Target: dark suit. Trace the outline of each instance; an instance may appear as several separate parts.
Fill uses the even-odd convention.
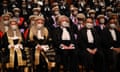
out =
[[[62,49],[61,50],[60,45],[63,44],[67,46],[71,45],[69,44],[74,44],[75,46],[75,48],[76,48],[76,45],[74,35],[73,30],[69,28],[67,28],[68,33],[69,31],[70,37],[72,39],[68,40],[62,40],[62,34],[63,30],[59,27],[57,28],[56,29],[53,33],[54,33],[53,36],[53,42],[54,44],[53,45],[56,49],[57,56],[55,57],[57,57],[56,60],[57,65],[56,63],[57,67],[56,65],[56,71],[54,72],[59,72],[59,67],[61,63],[64,67],[64,72],[70,71],[71,72],[78,72],[77,60],[76,62],[77,59],[75,58],[77,58],[75,53],[76,51],[76,49],[69,49],[68,50],[64,49]]]
[[[69,16],[70,13],[68,4],[67,3],[65,4],[60,3],[59,7],[60,9],[61,14],[68,16]]]
[[[116,36],[117,40],[115,42],[113,39],[111,34],[109,30],[109,28],[105,28],[103,31],[103,35],[102,33],[103,38],[104,52],[105,50],[104,54],[105,52],[107,66],[109,66],[111,63],[113,66],[113,71],[111,72],[117,72],[116,66],[117,68],[116,64],[118,64],[117,62],[118,58],[117,60],[118,56],[120,56],[120,55],[111,49],[109,48],[113,47],[116,48],[120,48],[120,32],[115,29]]]
[[[50,5],[48,4],[49,5],[44,5],[42,9],[42,13],[43,13],[45,17],[50,17],[51,15],[52,14]]]
[[[94,42],[93,43],[89,43],[87,37],[87,28],[82,28],[79,33],[78,38],[78,47],[82,49],[79,49],[84,53],[82,54],[83,56],[82,60],[83,58],[83,64],[85,65],[86,69],[87,72],[89,72],[92,66],[95,70],[95,72],[103,72],[104,70],[103,65],[104,67],[104,57],[101,46],[101,39],[99,35],[95,29],[91,29],[94,40]],[[88,48],[93,49],[97,48],[97,50],[96,54],[93,55],[91,54],[86,50]]]
[[[2,7],[1,5],[0,12],[0,17],[3,13],[4,14],[10,11],[9,7]]]
[[[96,29],[98,34],[101,35],[102,35],[102,33],[105,27],[106,29],[106,26],[105,26],[102,28],[100,24],[97,26],[95,26],[95,30]]]

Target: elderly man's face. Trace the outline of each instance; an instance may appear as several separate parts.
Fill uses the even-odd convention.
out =
[[[86,28],[88,28],[89,29],[94,27],[93,22],[94,21],[90,18],[89,18],[87,19],[86,20],[86,25],[85,23]]]
[[[114,19],[111,19],[109,22],[109,23],[110,28],[114,28],[112,29],[116,28],[116,23]]]
[[[69,22],[67,18],[62,18],[60,22],[61,26],[64,27],[69,27],[70,26]]]

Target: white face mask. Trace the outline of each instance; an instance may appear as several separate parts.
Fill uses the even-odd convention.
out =
[[[89,28],[93,28],[94,27],[93,24],[89,23],[86,23],[86,27]]]
[[[70,26],[68,22],[64,21],[61,23],[63,27],[69,27]]]
[[[105,23],[105,19],[100,19],[100,23],[103,24]]]
[[[17,28],[17,26],[15,25],[11,25],[12,30],[16,30]]]
[[[114,24],[110,24],[111,29],[112,28],[116,28],[116,25]]]
[[[4,23],[3,21],[4,25],[8,25],[9,21],[4,21]]]
[[[93,14],[89,15],[93,18],[95,17],[95,14]]]
[[[59,11],[55,11],[54,13],[55,15],[59,15],[61,13]]]
[[[83,24],[83,21],[78,21],[78,24]]]
[[[78,11],[74,11],[73,14],[73,15],[77,15],[78,13]]]
[[[107,14],[109,16],[113,13],[110,11],[108,11]]]
[[[33,12],[34,15],[38,15],[39,13],[35,11],[36,12]]]
[[[17,12],[16,11],[15,16],[19,16],[20,14],[21,13]]]
[[[43,27],[43,24],[37,24],[37,28],[39,29]]]
[[[25,6],[27,5],[22,5],[23,8],[27,7]]]
[[[32,26],[35,22],[36,21],[31,21]]]

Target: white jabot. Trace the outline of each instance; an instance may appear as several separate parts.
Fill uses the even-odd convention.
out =
[[[101,30],[103,30],[105,27],[105,25],[100,25]]]
[[[63,40],[70,40],[70,35],[66,28],[63,28],[62,39]]]
[[[39,39],[44,39],[44,38],[41,34],[41,30],[38,30],[37,37]]]
[[[13,37],[8,37],[13,40],[18,39],[19,39],[19,38],[16,33],[16,31],[13,31]]]
[[[115,30],[113,29],[111,29],[109,30],[114,41],[116,41],[117,40]]]
[[[78,30],[82,29],[81,28],[81,25],[78,25]]]
[[[16,31],[13,31],[14,37],[17,37]]]
[[[8,30],[8,26],[3,27],[5,28],[5,32],[9,31]]]
[[[89,43],[93,43],[94,41],[94,39],[92,33],[90,29],[87,30],[87,35],[88,41]]]
[[[29,3],[28,8],[31,8],[31,5]]]

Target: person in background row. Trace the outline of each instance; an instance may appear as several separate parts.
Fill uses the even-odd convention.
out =
[[[106,13],[105,16],[106,14],[106,18],[108,21],[111,16],[113,12],[112,7],[108,6],[106,9]]]
[[[93,21],[94,26],[97,26],[98,23],[96,23],[96,11],[94,9],[90,9],[88,13],[89,13],[89,17],[91,17]]]
[[[42,13],[43,13],[45,17],[50,17],[51,15],[51,13],[52,9],[51,11],[50,1],[48,0],[44,0],[44,4],[42,9]]]
[[[23,1],[21,4],[20,10],[21,8],[21,12],[20,16],[22,16],[25,20],[26,21],[27,21],[30,14],[29,15],[30,11],[29,13],[27,7],[27,2]]]
[[[60,66],[63,65],[63,71],[65,72],[69,72],[67,71],[72,72],[79,72],[79,69],[77,64],[76,49],[77,46],[76,45],[75,39],[73,31],[70,27],[70,21],[68,17],[63,15],[62,15],[58,17],[58,23],[60,26],[56,28],[53,32],[52,36],[53,38],[52,37],[53,41],[53,47],[55,48],[56,52],[57,55],[55,56],[57,57],[56,60],[56,65],[55,72],[59,72],[60,70]]]
[[[70,18],[72,22],[72,23],[76,25],[78,23],[77,16],[78,12],[78,8],[74,7],[71,7],[70,10]]]
[[[116,8],[116,12],[120,19],[120,0],[118,3],[117,1]]]
[[[28,28],[25,29],[24,36],[25,40],[27,37],[27,35],[31,27],[35,25],[35,18],[38,16],[34,15],[30,15],[32,16],[29,16],[29,26],[27,23],[26,27]]]
[[[56,6],[52,8],[52,14],[48,21],[48,23],[51,23],[49,24],[52,30],[60,26],[57,24],[57,20],[60,15],[61,15],[60,11],[59,6]]]
[[[13,11],[14,16],[12,17],[16,19],[18,26],[21,32],[24,32],[24,28],[23,30],[24,25],[24,21],[25,19],[24,18],[20,16],[21,11],[20,8],[14,8]]]
[[[41,12],[41,7],[36,7],[38,8],[34,8],[32,9],[33,15],[39,16],[43,16],[44,18],[44,16]]]
[[[100,14],[106,15],[106,11],[105,7],[101,7]]]
[[[63,15],[69,16],[70,12],[69,14],[70,10],[69,12],[69,6],[66,0],[61,0],[59,4],[60,11],[64,14]]]
[[[84,23],[86,19],[85,15],[83,13],[79,13],[78,15],[77,13],[78,25],[77,23],[78,31],[82,29],[84,27]]]
[[[27,8],[30,15],[32,15],[32,9],[37,7],[36,3],[33,2],[35,1],[29,0],[25,1],[27,2]]]
[[[111,16],[111,18],[114,18],[116,23],[117,23],[117,27],[119,27],[120,26],[119,21],[119,17],[116,13],[112,13]]]
[[[1,21],[0,25],[1,23],[0,27],[0,31],[4,32],[3,33],[7,32],[9,28],[9,23],[10,17],[7,13],[3,15],[2,16]]]
[[[107,72],[109,72],[110,70],[110,65],[112,65],[111,69],[112,68],[113,69],[110,71],[114,72],[119,72],[120,71],[119,68],[116,67],[120,67],[116,64],[119,64],[119,60],[118,57],[119,59],[120,49],[120,33],[117,29],[117,24],[114,18],[110,18],[108,22],[108,27],[106,27],[103,31],[102,35],[103,39],[103,43],[104,47],[103,45],[105,51],[106,52],[104,52],[106,57],[105,57],[106,59],[106,63],[108,68],[107,67]]]
[[[7,12],[7,13],[10,17],[11,19],[13,17],[13,13],[11,12]]]
[[[9,8],[11,12],[14,8],[20,8],[20,6],[21,2],[18,0],[10,0],[9,3]]]
[[[8,8],[9,5],[7,4],[9,4],[7,0],[3,0],[0,10],[0,15],[4,14],[10,11],[9,6]]]
[[[102,51],[101,43],[101,39],[99,35],[94,27],[92,18],[87,18],[85,22],[85,27],[80,30],[78,37],[78,43],[76,43],[80,46],[78,46],[80,49],[82,53],[83,57],[82,56],[83,65],[85,65],[86,72],[91,72],[89,71],[93,68],[94,71],[97,72],[104,72],[104,55]]]
[[[75,5],[78,9],[79,13],[81,13],[85,11],[85,9],[84,9],[86,5],[86,4],[85,0],[78,0],[77,4]]]
[[[10,19],[9,22],[9,28],[7,32],[5,32],[3,37],[2,38],[2,42],[1,45],[3,50],[4,48],[5,52],[4,57],[5,61],[4,62],[6,66],[6,71],[9,72],[20,72],[24,71],[24,66],[26,65],[25,58],[24,48],[24,44],[23,41],[24,43],[24,38],[20,31],[19,30],[18,25],[16,19]]]
[[[99,26],[95,26],[96,29],[99,35],[103,35],[102,34],[103,29],[106,27],[106,22],[107,22],[105,18],[105,15],[101,15],[103,14],[99,15],[98,14],[97,19],[98,23],[97,21],[98,25]]]
[[[2,15],[1,19],[0,22],[1,20],[0,25],[1,23],[0,28],[0,38],[3,38],[1,37],[5,34],[4,33],[8,31],[9,27],[9,21],[12,16],[12,13],[10,12],[7,13]]]
[[[71,28],[74,30],[75,36],[76,41],[80,30],[83,28],[84,28],[84,23],[86,18],[84,14],[82,13],[78,13],[77,16],[78,24],[74,25],[75,24],[71,25]]]

